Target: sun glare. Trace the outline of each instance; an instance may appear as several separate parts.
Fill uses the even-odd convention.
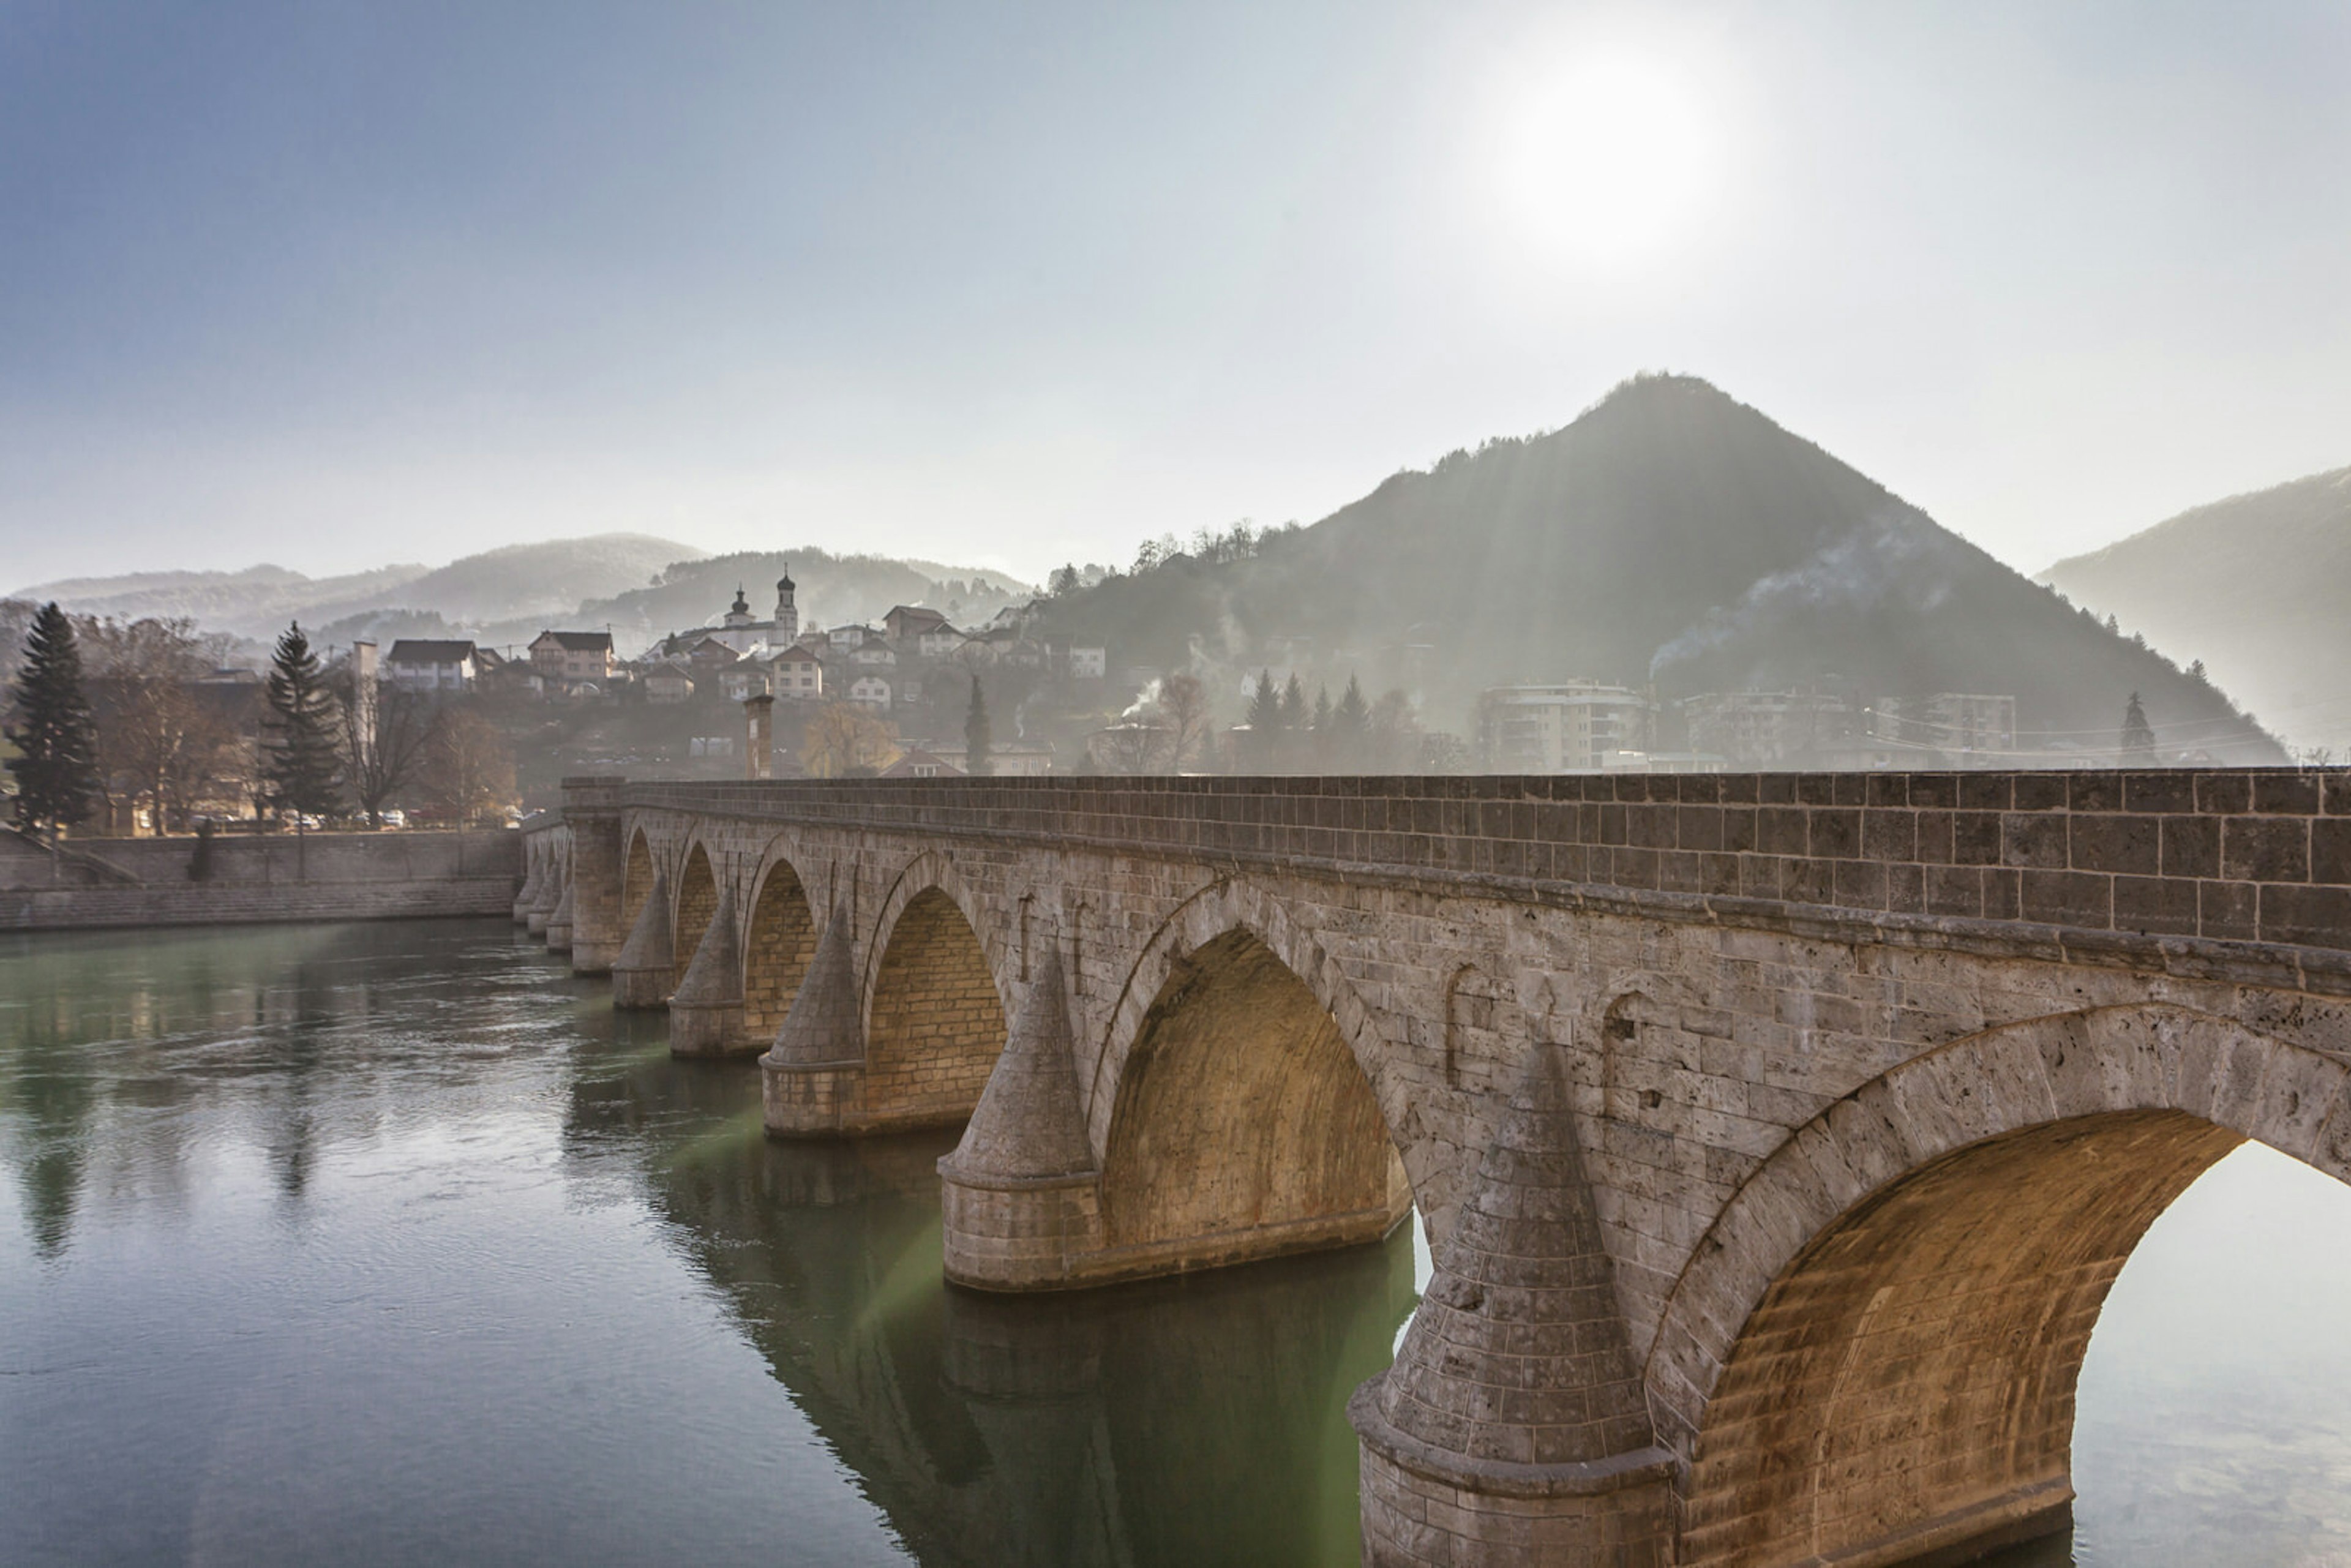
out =
[[[1719,152],[1716,128],[1695,82],[1667,63],[1640,55],[1592,52],[1576,56],[1561,69],[1519,84],[1501,129],[1501,195],[1512,218],[1537,246],[1562,259],[1612,267],[1648,261],[1690,234],[1713,194]]]

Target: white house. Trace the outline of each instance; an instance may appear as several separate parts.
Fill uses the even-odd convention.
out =
[[[402,639],[393,643],[384,661],[384,678],[402,691],[463,692],[471,688],[480,668],[476,646],[472,641]]]
[[[531,667],[543,677],[570,681],[590,681],[601,684],[611,678],[613,666],[613,643],[610,632],[569,632],[547,630],[528,646]]]
[[[875,674],[862,674],[850,683],[849,700],[852,703],[883,711],[891,707],[892,687],[890,680]]]
[[[777,697],[788,700],[818,700],[823,695],[823,669],[821,661],[809,649],[796,645],[777,655],[771,662],[770,689]]]

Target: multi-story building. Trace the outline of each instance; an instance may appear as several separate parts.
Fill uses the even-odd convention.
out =
[[[925,659],[946,658],[954,654],[965,640],[965,634],[950,624],[944,614],[925,607],[896,605],[883,618],[884,632],[902,653]]]
[[[1928,753],[1939,754],[1939,765],[1956,768],[2007,768],[2016,766],[2015,699],[2013,695],[1944,692],[1921,697],[1886,699],[1876,704],[1873,714],[1875,736],[1917,758]],[[1937,766],[1935,762],[1916,760],[1910,766]]]
[[[1738,768],[1853,769],[1889,766],[1893,751],[1872,733],[1870,711],[1850,689],[1832,685],[1788,690],[1752,690],[1700,694],[1680,702],[1692,751],[1723,758]]]
[[[892,684],[887,678],[874,674],[862,674],[855,677],[849,685],[848,698],[850,702],[881,711],[887,711],[892,706]]]
[[[772,694],[781,699],[810,701],[821,699],[824,688],[822,662],[809,649],[796,645],[777,655],[770,661]]]
[[[614,662],[612,639],[610,632],[568,632],[549,630],[542,632],[528,647],[531,667],[546,679],[570,682],[590,681],[601,684],[611,679]]]
[[[1479,747],[1487,767],[1502,773],[1552,773],[1598,770],[1606,753],[1647,750],[1656,706],[1645,695],[1628,688],[1588,681],[1573,681],[1562,684],[1489,688],[1479,702]]]
[[[470,690],[480,672],[482,658],[473,641],[402,639],[393,643],[383,662],[383,679],[402,691],[455,693]]]

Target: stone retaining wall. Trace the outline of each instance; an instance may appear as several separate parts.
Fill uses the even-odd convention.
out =
[[[511,831],[313,834],[298,849],[293,838],[214,839],[209,874],[201,882],[191,877],[196,839],[80,841],[74,847],[139,880],[106,885],[28,884],[20,872],[14,885],[0,885],[0,931],[508,915],[522,869],[522,835]]]

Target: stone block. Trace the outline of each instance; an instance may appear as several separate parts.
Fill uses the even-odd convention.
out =
[[[2231,880],[2245,882],[2304,882],[2310,880],[2310,823],[2307,819],[2295,817],[2234,816],[2223,821],[2220,857],[2220,874]]]

